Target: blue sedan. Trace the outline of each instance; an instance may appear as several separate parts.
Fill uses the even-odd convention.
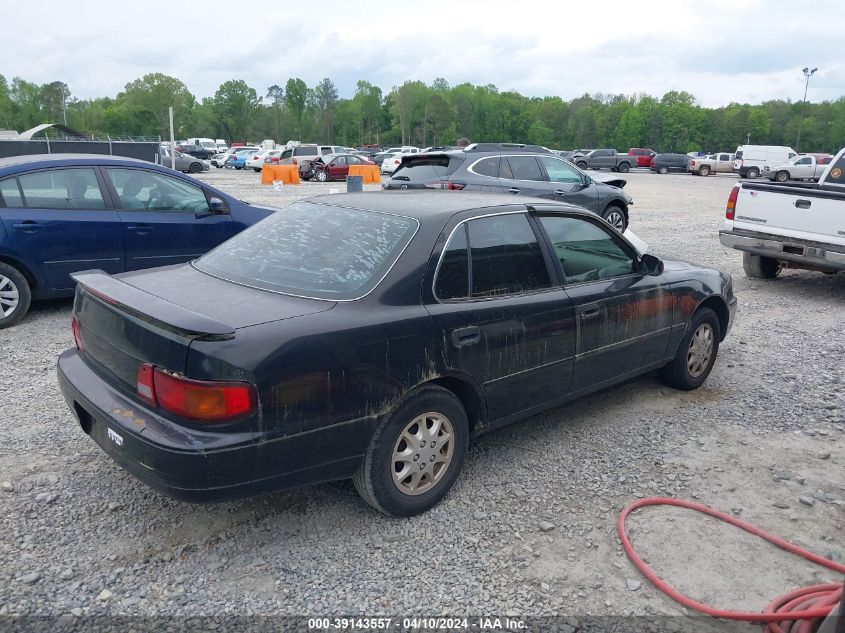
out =
[[[199,181],[159,165],[123,157],[66,154],[62,155],[32,155],[0,159],[0,329],[13,325],[25,315],[32,300],[72,296],[75,286],[70,273],[93,268],[115,273],[182,263],[195,259],[273,212],[267,209],[253,207]]]
[[[255,148],[250,148],[252,149],[237,150],[234,154],[230,155],[225,164],[225,167],[231,167],[240,170],[244,168],[247,160],[249,159],[260,150]]]

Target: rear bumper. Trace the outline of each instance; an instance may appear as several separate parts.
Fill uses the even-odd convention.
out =
[[[173,423],[128,398],[108,384],[83,361],[74,348],[61,354],[57,365],[58,381],[65,400],[82,428],[119,466],[155,490],[181,500],[194,502],[227,500],[352,476],[360,463],[362,450],[358,445],[342,453],[337,448],[345,445],[339,439],[350,436],[331,426],[323,432],[305,433],[261,443],[259,436],[250,432],[197,431]],[[360,437],[368,443],[375,422],[367,420],[347,427],[353,437]]]
[[[798,240],[792,241],[786,238],[770,235],[753,236],[739,234],[733,231],[722,230],[719,234],[721,244],[741,251],[785,261],[803,264],[813,268],[820,268],[835,271],[845,271],[845,249],[837,250],[829,245]]]

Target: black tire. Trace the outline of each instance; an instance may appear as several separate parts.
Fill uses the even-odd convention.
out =
[[[662,166],[657,169],[657,170],[659,174],[664,175],[669,173],[669,171],[668,167]]]
[[[253,168],[253,169],[256,173],[260,173],[262,171],[261,168]]]
[[[190,164],[189,169],[189,173],[194,174],[201,173],[203,170],[202,165],[199,163],[195,162]]]
[[[361,465],[353,478],[353,484],[364,501],[381,512],[393,516],[412,516],[430,509],[446,495],[458,477],[468,448],[469,428],[466,412],[458,399],[449,390],[433,385],[420,388],[403,397],[381,423],[375,433]],[[440,479],[427,491],[415,495],[404,493],[394,481],[394,451],[404,430],[416,417],[429,412],[436,413],[446,417],[451,424],[454,443],[451,460]]]
[[[601,216],[604,220],[616,228],[620,233],[624,232],[628,224],[628,219],[624,209],[620,206],[616,204],[610,204],[604,211]]]
[[[677,389],[690,390],[700,387],[709,376],[718,354],[719,344],[721,337],[721,327],[717,316],[713,310],[706,307],[701,307],[693,314],[686,331],[679,345],[675,358],[660,370],[660,378],[666,384]],[[709,358],[698,374],[690,370],[690,361],[692,350],[691,343],[698,332],[709,326],[711,341],[711,352]]]
[[[756,179],[759,175],[760,173],[758,169],[754,168],[750,168],[747,173],[747,178],[752,179]]]
[[[774,279],[780,274],[782,267],[778,261],[772,258],[745,252],[743,254],[743,267],[746,277],[762,279]]]
[[[18,298],[17,304],[7,316],[5,312],[11,307],[6,304],[0,304],[0,330],[9,327],[19,322],[27,313],[31,303],[31,290],[26,279],[18,269],[11,265],[0,262],[0,293],[17,292]]]
[[[244,168],[241,166],[235,166],[233,167],[237,170],[241,170]]]
[[[326,172],[323,170],[320,170],[316,171],[313,177],[315,181],[321,182],[325,182],[328,180],[328,176]]]
[[[785,182],[789,180],[790,174],[786,171],[779,171],[775,176],[775,180],[778,182]]]
[[[587,163],[583,161],[579,161],[575,163],[577,167],[583,170],[587,168]]]
[[[699,168],[698,173],[701,176],[709,176],[711,172],[709,166],[701,166],[703,167]]]
[[[630,167],[629,163],[621,163],[618,167],[618,171],[622,173],[627,173],[630,171]]]

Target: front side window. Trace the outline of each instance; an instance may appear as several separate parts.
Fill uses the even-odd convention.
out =
[[[28,208],[76,209],[104,209],[105,205],[94,168],[81,168],[79,169],[58,169],[20,175],[19,182]]]
[[[23,207],[23,203],[16,179],[13,177],[2,181],[0,181],[0,203],[7,207]]]
[[[193,263],[198,270],[226,280],[262,289],[311,298],[349,300],[363,296],[374,288],[387,273],[416,232],[419,223],[411,218],[379,212],[303,202],[297,202],[245,230]]]
[[[799,165],[807,165],[811,164],[811,158],[807,157],[804,157],[799,160],[794,164]]]
[[[195,213],[209,211],[209,205],[203,190],[199,188],[175,178],[141,169],[106,168],[106,171],[112,182],[117,193],[122,209]]]
[[[512,156],[504,159],[508,164],[510,168],[510,175],[506,177],[516,180],[535,181],[545,181],[536,158],[532,156]]]
[[[456,229],[444,251],[439,267],[435,284],[435,293],[438,299],[445,301],[459,299],[466,299],[469,295],[469,261],[466,237],[466,224],[462,224]]]
[[[544,216],[539,219],[554,246],[555,253],[563,268],[566,284],[582,283],[611,278],[629,274],[635,271],[633,257],[616,241],[612,235],[596,224],[582,218],[555,216]]]
[[[548,270],[537,240],[525,214],[519,213],[475,219],[468,222],[468,236],[470,249],[471,269],[470,277],[471,297],[480,298],[527,292],[549,287],[551,283]]]
[[[564,161],[548,157],[541,157],[540,160],[547,171],[550,182],[575,183],[581,184],[581,176],[575,169]]]

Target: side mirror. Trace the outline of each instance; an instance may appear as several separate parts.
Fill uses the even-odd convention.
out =
[[[663,274],[664,270],[664,262],[659,258],[650,254],[645,254],[641,257],[640,262],[639,269],[642,274],[649,276],[658,276]]]
[[[585,187],[590,185],[593,183],[593,179],[588,175],[584,175],[584,178],[583,183]]]
[[[209,197],[209,209],[212,214],[224,214],[228,212],[227,206],[225,201],[215,196]]]

